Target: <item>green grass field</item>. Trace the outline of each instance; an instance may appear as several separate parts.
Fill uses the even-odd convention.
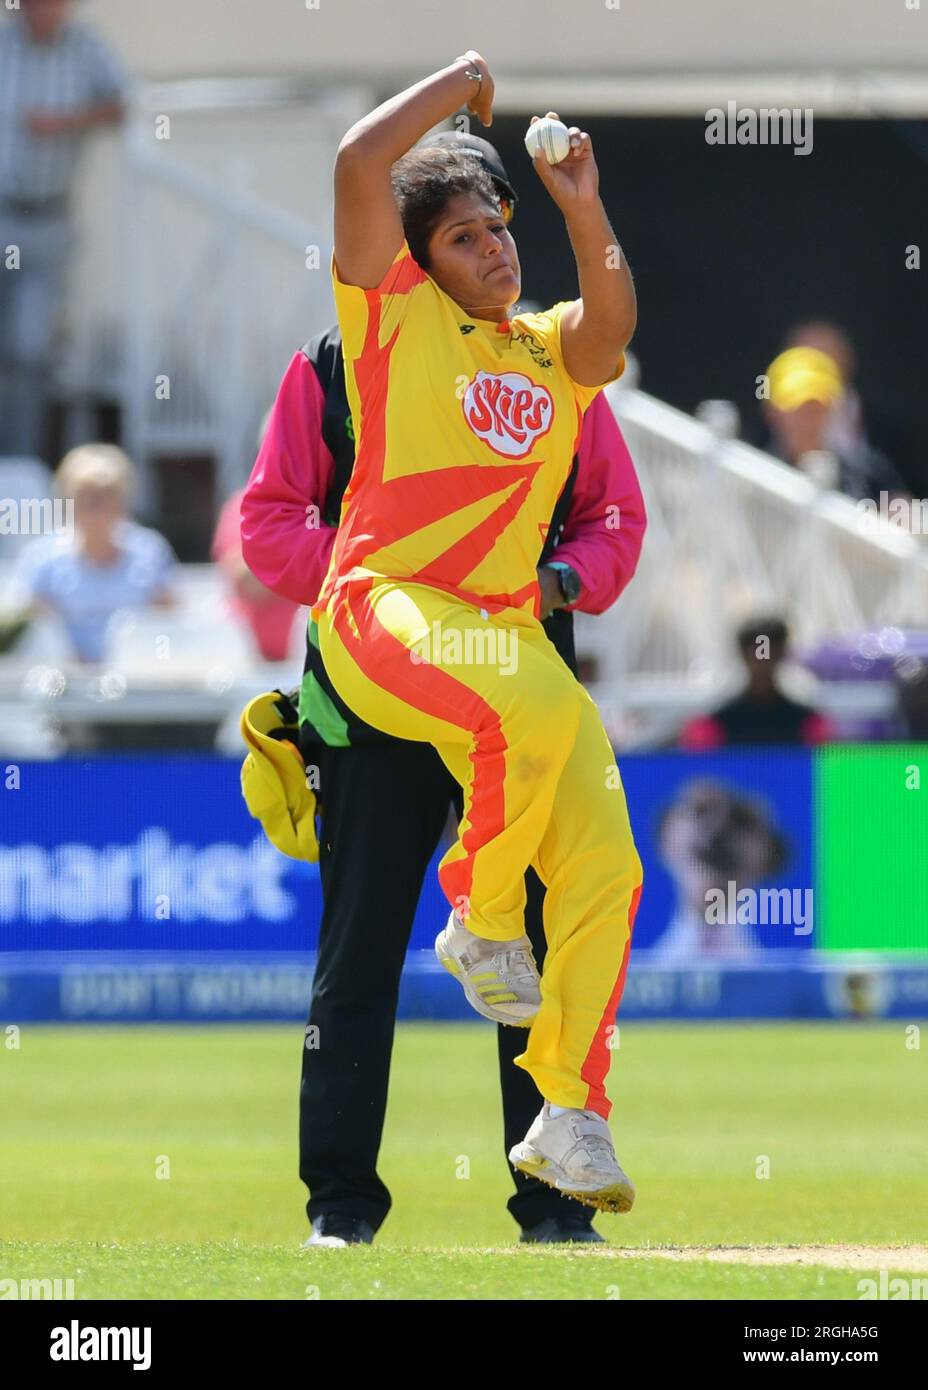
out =
[[[505,1203],[511,1189],[503,1157],[493,1028],[478,1024],[400,1026],[381,1171],[395,1205],[373,1248],[303,1252],[305,1192],[296,1175],[296,1117],[301,1027],[23,1027],[20,1050],[1,1049],[0,1279],[72,1278],[77,1298],[283,1298],[856,1299],[862,1273],[928,1271],[928,1104],[928,1050],[907,1049],[904,1024],[624,1025],[611,1071],[612,1126],[621,1160],[638,1184],[638,1202],[630,1215],[596,1217],[610,1247],[521,1249]],[[782,1251],[766,1264],[748,1249],[712,1256],[712,1247],[844,1246],[836,1255]],[[659,1258],[668,1247],[684,1247],[682,1257]]]

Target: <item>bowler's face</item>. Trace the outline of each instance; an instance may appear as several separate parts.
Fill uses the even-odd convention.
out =
[[[471,316],[490,319],[504,317],[506,311],[519,297],[521,283],[519,262],[514,241],[500,213],[474,194],[460,194],[450,199],[429,243],[429,273],[442,289]]]

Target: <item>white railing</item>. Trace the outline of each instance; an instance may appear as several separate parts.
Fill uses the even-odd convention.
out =
[[[135,110],[124,137],[121,198],[125,260],[119,330],[121,346],[117,391],[122,403],[125,443],[151,485],[147,466],[157,454],[206,454],[216,459],[218,493],[221,498],[243,482],[254,459],[256,432],[293,351],[333,318],[327,251],[331,235],[331,170],[338,141],[369,98],[358,91],[298,95],[273,84],[180,84],[146,89]],[[153,499],[146,489],[139,501],[150,512]]]
[[[615,736],[659,735],[663,725],[670,731],[687,710],[705,708],[738,677],[732,634],[742,619],[773,611],[788,619],[795,644],[806,648],[827,637],[850,635],[883,626],[928,626],[928,542],[891,526],[872,529],[854,501],[820,488],[809,477],[745,444],[721,439],[705,425],[637,390],[610,387],[608,397],[627,441],[641,482],[649,523],[638,572],[618,603],[597,617],[577,615],[577,652],[595,657],[598,676],[594,693]]]

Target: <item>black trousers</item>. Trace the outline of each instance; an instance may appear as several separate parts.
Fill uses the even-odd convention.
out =
[[[311,1221],[326,1213],[367,1220],[376,1231],[390,1210],[391,1198],[376,1169],[383,1128],[400,976],[425,873],[454,803],[461,810],[461,789],[430,744],[391,740],[345,748],[314,746],[303,751],[320,766],[320,864],[323,906],[319,952],[302,1061],[300,1101],[300,1176],[311,1194],[306,1208]],[[498,1026],[498,1049],[504,1123],[504,1154],[524,1136],[542,1103],[531,1076],[512,1062],[525,1048],[524,1029]],[[592,1219],[591,1210],[509,1167],[517,1188],[507,1207],[522,1228],[530,1228],[550,1216]],[[526,927],[540,969],[546,952],[541,913],[545,887],[530,869],[527,879]],[[435,922],[436,935],[446,922]]]

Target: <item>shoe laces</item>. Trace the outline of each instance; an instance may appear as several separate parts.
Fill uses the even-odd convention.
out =
[[[612,1144],[602,1136],[588,1133],[583,1135],[582,1140],[583,1146],[591,1156],[596,1155],[606,1157],[614,1161],[614,1152]]]

